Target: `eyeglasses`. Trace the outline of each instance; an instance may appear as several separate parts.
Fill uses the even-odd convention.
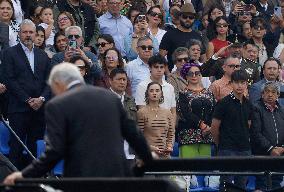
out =
[[[73,39],[73,38],[77,39],[80,38],[80,35],[70,35],[69,34],[68,39]]]
[[[187,76],[192,77],[196,76],[200,76],[201,74],[201,72],[199,71],[194,71],[196,72],[189,71],[187,74]]]
[[[241,65],[236,65],[232,64],[230,65],[226,65],[230,68],[232,68],[236,69],[240,68]]]
[[[150,12],[149,15],[153,17],[158,16],[160,18],[164,17],[163,16],[162,13],[152,12]]]
[[[84,65],[78,65],[76,66],[80,69],[78,70],[85,70],[86,68],[86,66]]]
[[[181,15],[184,20],[188,19],[192,20],[196,18],[195,17],[194,15],[185,15],[183,14]]]
[[[264,30],[266,28],[263,26],[257,25],[252,27],[254,28],[252,29],[259,30]]]
[[[228,24],[216,24],[216,27],[219,28],[225,28],[229,26]]]
[[[153,46],[150,46],[142,45],[138,47],[142,48],[141,49],[145,51],[146,50],[152,50],[153,48]]]
[[[106,56],[105,58],[106,60],[110,60],[117,61],[118,60],[118,56]]]
[[[70,19],[66,16],[61,18],[60,17],[59,22],[65,21]]]
[[[108,44],[110,43],[103,42],[101,43],[96,43],[96,45],[95,43],[96,47],[102,46],[100,47],[104,47]]]
[[[189,61],[189,58],[187,57],[183,58],[177,58],[177,61],[180,62],[184,61],[187,62]]]

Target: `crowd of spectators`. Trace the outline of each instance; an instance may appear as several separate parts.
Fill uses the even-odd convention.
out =
[[[158,0],[96,0],[30,0],[26,1],[12,0],[0,0],[0,46],[1,50],[0,85],[1,112],[22,140],[26,142],[34,154],[36,150],[35,141],[43,138],[45,129],[44,120],[44,105],[52,97],[50,89],[46,82],[49,73],[53,66],[65,61],[72,63],[78,67],[87,84],[108,89],[119,97],[129,117],[137,123],[137,127],[141,129],[152,151],[157,153],[159,158],[169,158],[175,142],[178,142],[180,158],[189,158],[203,156],[248,156],[253,155],[284,156],[284,0]],[[15,138],[11,137],[9,158],[16,167],[23,168],[31,159],[25,159],[21,147]],[[221,177],[220,181],[232,182],[241,187],[245,187],[246,177]],[[256,189],[260,191],[267,187],[264,178],[257,176]],[[125,140],[124,146],[127,159],[133,160],[135,157]],[[281,179],[274,177],[273,187],[280,186]],[[215,153],[211,154],[213,146]]]

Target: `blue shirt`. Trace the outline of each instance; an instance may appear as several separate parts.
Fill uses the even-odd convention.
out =
[[[125,68],[128,77],[131,83],[132,95],[135,96],[137,87],[139,83],[145,80],[149,79],[150,75],[150,70],[148,64],[145,64],[138,56],[138,58],[128,63]]]
[[[20,43],[28,60],[31,68],[34,74],[34,44],[31,51],[23,44],[22,43],[21,41]]]
[[[124,37],[127,36],[131,35],[133,32],[133,27],[131,21],[124,16],[120,15],[119,17],[115,18],[108,12],[107,12],[104,14],[98,19],[100,27],[100,33],[103,34],[109,34],[114,38],[115,44],[117,49],[121,52],[122,56],[126,56],[126,53],[124,49]]]

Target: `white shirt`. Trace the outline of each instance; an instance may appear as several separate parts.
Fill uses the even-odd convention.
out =
[[[28,60],[31,68],[34,74],[34,69],[35,71],[34,66],[34,45],[31,51],[23,44],[20,42],[21,45]]]
[[[160,103],[160,107],[167,109],[175,108],[176,106],[176,100],[175,96],[174,87],[170,84],[163,80],[162,83],[162,89],[164,97],[164,101],[161,105]],[[145,94],[147,87],[147,85],[152,81],[149,77],[148,79],[138,84],[136,93],[135,100],[136,105],[140,105],[144,106],[146,105],[145,100]]]
[[[127,141],[125,139],[124,141],[124,152],[127,160],[128,159],[135,159],[135,155],[134,154],[130,154],[129,151],[129,145]],[[117,93],[112,89],[110,87],[110,89],[114,94],[118,96],[119,99],[120,97],[122,105],[124,105],[124,98],[125,92],[121,95]]]
[[[11,0],[13,4],[14,10],[14,12],[15,18],[18,23],[22,23],[23,17],[23,12],[21,6],[21,4],[19,0]]]
[[[148,28],[148,33],[149,31],[150,35],[157,39],[158,43],[159,46],[163,37],[166,32],[166,31],[159,28],[158,27],[158,31],[156,35],[153,35],[149,29]]]
[[[54,38],[55,34],[54,29],[55,31],[54,26],[49,36],[45,41],[46,46],[53,46],[54,44]],[[40,23],[39,26],[44,27],[42,28],[47,29],[48,28],[48,24],[44,23]]]

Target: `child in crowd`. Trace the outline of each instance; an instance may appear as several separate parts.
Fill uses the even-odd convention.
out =
[[[43,7],[40,13],[40,17],[41,23],[38,25],[41,26],[45,29],[45,34],[46,38],[45,43],[47,48],[53,46],[54,42],[55,31],[54,24],[53,12],[52,8],[48,7]]]

